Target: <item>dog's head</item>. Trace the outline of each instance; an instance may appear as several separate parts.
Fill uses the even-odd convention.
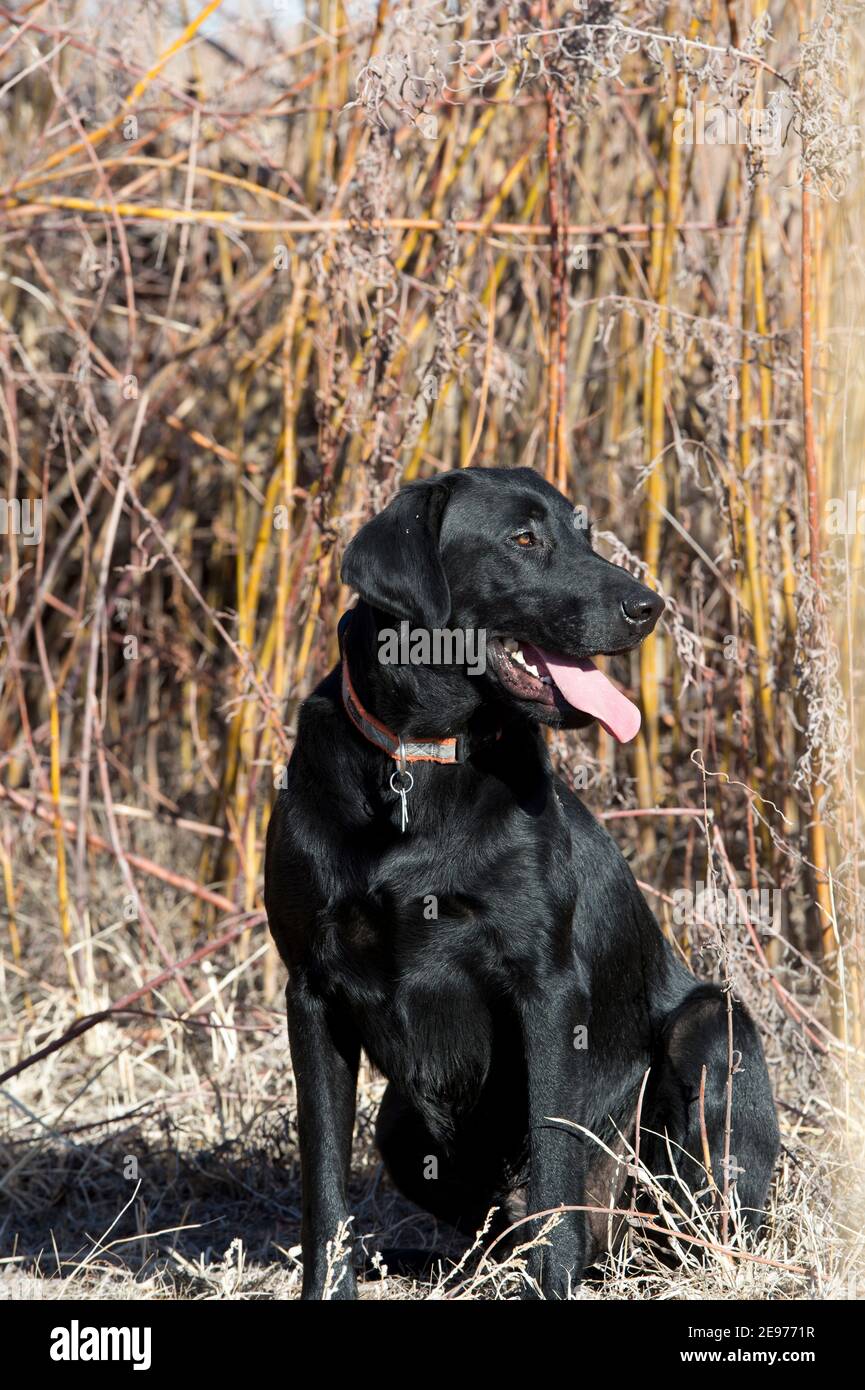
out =
[[[405,486],[387,508],[363,527],[347,547],[342,566],[342,580],[378,611],[428,631],[445,628],[486,634],[486,668],[483,675],[465,677],[481,683],[486,697],[510,703],[532,720],[560,727],[581,727],[596,718],[622,742],[633,737],[639,728],[639,711],[590,661],[594,655],[628,652],[652,631],[664,605],[658,595],[594,552],[582,509],[574,509],[560,493],[529,468],[469,469]]]

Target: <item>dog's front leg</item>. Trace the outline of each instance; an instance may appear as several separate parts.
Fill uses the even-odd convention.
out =
[[[286,991],[289,1039],[297,1092],[302,1191],[302,1212],[303,1300],[356,1299],[357,1292],[348,1215],[348,1186],[360,1045],[352,1028],[306,988],[304,980],[290,982]]]
[[[574,1044],[584,1040],[576,1030],[585,1022],[586,1012],[581,1008],[580,995],[571,975],[553,979],[524,1006],[523,1021],[528,1080],[530,1165],[527,1213],[546,1213],[561,1207],[579,1207],[584,1201],[584,1142],[573,1122],[581,1120],[581,1049]],[[564,1210],[554,1229],[529,1252],[529,1272],[546,1298],[565,1299],[582,1278],[586,1251],[586,1223],[583,1211]],[[550,1218],[546,1215],[528,1227],[529,1234],[536,1237]]]

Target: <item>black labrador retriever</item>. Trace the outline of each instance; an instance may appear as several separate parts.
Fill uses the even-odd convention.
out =
[[[565,1298],[604,1242],[609,1224],[575,1208],[616,1206],[626,1179],[615,1145],[633,1139],[639,1102],[641,1159],[682,1197],[681,1179],[695,1193],[707,1193],[705,1129],[714,1184],[723,1187],[729,1046],[735,1052],[729,1166],[741,1210],[759,1225],[778,1146],[778,1127],[761,1044],[748,1013],[713,985],[699,984],[668,945],[615,844],[574,794],[553,775],[541,727],[580,728],[597,719],[618,739],[634,737],[640,712],[591,662],[592,655],[626,652],[651,632],[664,605],[657,595],[593,551],[589,532],[563,496],[530,469],[467,469],[409,485],[348,544],[341,573],[360,599],[341,626],[341,662],[302,706],[296,747],[269,826],[265,899],[270,927],[288,971],[288,1026],[297,1087],[302,1177],[303,1298],[357,1297],[351,1255],[327,1250],[345,1219],[360,1048],[388,1080],[375,1137],[397,1188],[425,1209],[471,1235],[496,1206],[491,1234],[505,1230],[521,1200],[528,1215],[566,1208],[551,1233],[531,1250],[529,1272],[544,1297]],[[485,661],[436,660],[435,639],[446,633],[486,639]],[[523,1240],[549,1219],[540,1217],[518,1230]]]

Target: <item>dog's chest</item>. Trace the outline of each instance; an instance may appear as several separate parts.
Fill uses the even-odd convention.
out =
[[[567,842],[557,845],[552,836],[502,834],[476,837],[471,844],[459,843],[447,836],[421,837],[393,842],[367,869],[362,880],[328,908],[321,922],[320,945],[330,958],[328,974],[332,985],[343,974],[343,985],[356,990],[361,981],[367,982],[376,1002],[427,1000],[430,995],[499,995],[525,987],[543,971],[547,956],[569,938],[575,894]]]
[[[575,895],[568,828],[553,798],[532,814],[501,804],[490,807],[479,797],[467,810],[464,798],[424,815],[422,782],[409,832],[383,836],[375,850],[367,839],[360,854],[349,840],[332,847],[337,863],[332,882],[341,886],[319,913],[313,936],[317,986],[350,1013],[366,1051],[378,1068],[432,1118],[438,1107],[470,1105],[492,1070],[512,1059],[520,1036],[521,1000],[543,986],[549,970],[569,955]]]

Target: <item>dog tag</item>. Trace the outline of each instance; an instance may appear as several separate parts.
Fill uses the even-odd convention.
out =
[[[398,750],[399,762],[399,768],[390,776],[390,787],[400,798],[400,825],[401,833],[405,833],[408,822],[408,816],[407,795],[414,785],[414,778],[407,768],[407,760],[405,746],[401,737]]]
[[[405,833],[408,822],[407,794],[412,789],[414,782],[413,775],[406,770],[393,772],[390,779],[390,787],[400,798],[401,803],[400,812],[400,825],[401,833]]]

